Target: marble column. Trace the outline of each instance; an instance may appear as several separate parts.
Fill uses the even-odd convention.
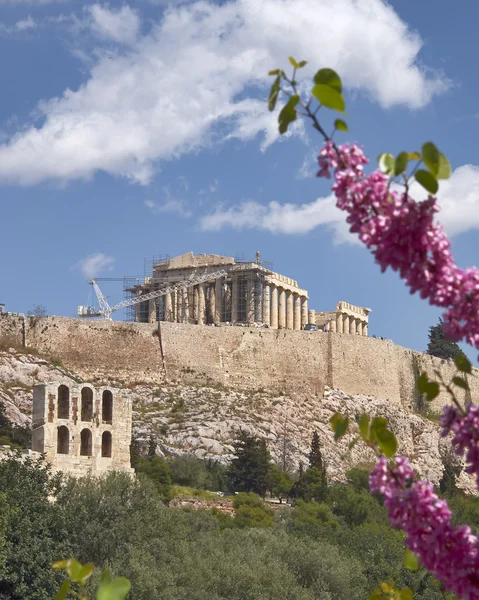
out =
[[[337,322],[336,318],[332,318],[329,322],[329,331],[334,332],[335,334],[336,330]]]
[[[270,323],[270,285],[266,283],[263,284],[262,301],[262,320],[264,324],[269,325]]]
[[[284,329],[286,325],[285,312],[285,301],[286,299],[285,294],[285,290],[281,288],[278,288],[278,329]]]
[[[198,287],[198,324],[203,325],[205,322],[205,284],[201,283]]]
[[[148,323],[152,323],[156,322],[156,300],[158,299],[150,299],[148,302]]]
[[[343,314],[343,333],[348,334],[349,334],[350,320],[350,319],[349,315],[345,314]]]
[[[188,293],[188,289],[183,287],[181,297],[182,295],[182,305],[183,309],[182,320],[183,323],[188,323],[189,321],[189,310]]]
[[[246,321],[249,323],[253,323],[255,319],[255,303],[254,305],[255,300],[254,291],[254,283],[251,278],[248,278],[246,284],[247,282],[246,289]]]
[[[343,333],[343,317],[342,313],[337,313],[336,318],[336,331],[339,333]]]
[[[278,291],[275,285],[270,285],[270,307],[271,313],[270,324],[273,329],[278,329]]]
[[[172,294],[168,292],[164,298],[165,300],[164,308],[165,306],[164,320],[167,321],[171,321],[172,319]]]
[[[238,306],[239,286],[238,279],[233,277],[232,282],[232,314],[231,319],[233,323],[237,322],[238,318]]]
[[[298,294],[294,294],[293,297],[293,301],[294,321],[293,326],[295,330],[300,330],[301,328],[301,298]]]
[[[356,320],[354,317],[350,317],[350,324],[349,333],[352,335],[356,335]]]
[[[304,327],[308,322],[308,302],[307,298],[303,297],[302,299],[301,316],[301,328],[305,329],[304,328]]]
[[[223,280],[219,277],[215,282],[215,317],[214,322],[217,323],[224,321],[223,312],[223,296],[222,292]]]
[[[357,321],[357,334],[361,336],[363,335],[363,321],[359,319]]]
[[[193,310],[193,314],[194,322],[198,324],[199,318],[199,286],[195,284],[193,291],[193,304],[194,306]]]
[[[368,323],[364,323],[363,326],[363,336],[368,336]]]
[[[231,282],[228,282],[226,286],[225,293],[224,309],[225,313],[223,318],[225,319],[223,320],[230,322],[231,320],[231,301],[232,295]]]
[[[181,324],[182,320],[183,311],[182,304],[182,292],[181,290],[177,290],[176,295],[177,308],[176,313],[176,321]]]
[[[215,285],[210,284],[208,287],[209,291],[208,314],[208,323],[214,323],[215,321],[215,310],[216,302]]]
[[[294,317],[293,298],[293,294],[290,290],[286,290],[286,329],[294,329]]]
[[[310,309],[308,312],[308,322],[311,324],[316,324],[316,312],[314,309]]]

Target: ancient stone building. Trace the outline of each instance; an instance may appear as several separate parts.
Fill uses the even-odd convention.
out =
[[[371,309],[355,306],[342,301],[338,303],[335,311],[325,312],[315,312],[316,324],[325,331],[329,331],[348,334],[366,336],[368,335],[368,320]]]
[[[314,323],[314,311],[308,310],[308,292],[298,287],[297,281],[272,271],[269,265],[261,262],[259,252],[253,261],[239,261],[227,256],[199,254],[195,256],[190,252],[153,265],[152,276],[146,279],[144,284],[138,286],[133,290],[135,294],[140,295],[202,275],[210,273],[221,272],[218,277],[209,281],[171,292],[138,305],[136,313],[136,322],[149,322],[164,321],[203,324],[225,323],[251,325],[256,324],[278,329],[291,329],[300,330],[308,323]]]
[[[130,466],[130,449],[132,414],[131,401],[122,398],[118,390],[103,387],[95,388],[89,384],[68,385],[63,383],[50,383],[35,385],[33,397],[32,431],[32,451],[44,454],[54,470],[65,471],[76,475],[99,474],[112,470],[133,471]]]

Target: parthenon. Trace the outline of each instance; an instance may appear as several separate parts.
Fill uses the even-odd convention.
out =
[[[173,258],[165,257],[153,263],[151,276],[145,278],[144,283],[134,286],[130,291],[138,297],[189,281],[192,283],[136,304],[135,320],[139,322],[150,322],[165,321],[206,325],[230,324],[248,326],[261,326],[276,329],[302,330],[307,325],[319,325],[324,330],[350,333],[354,327],[349,323],[359,323],[353,330],[367,336],[367,315],[370,309],[362,309],[343,302],[338,304],[337,313],[343,315],[339,320],[330,313],[318,313],[308,307],[308,292],[298,286],[297,281],[273,271],[270,263],[262,262],[259,251],[253,260],[235,259],[231,257],[213,254],[209,255],[188,253]],[[212,275],[207,281],[196,283],[195,278]],[[331,315],[323,321],[318,322],[318,315]]]
[[[325,331],[357,335],[368,335],[368,324],[370,309],[356,306],[342,301],[338,303],[335,311],[327,312],[316,312],[316,324]]]

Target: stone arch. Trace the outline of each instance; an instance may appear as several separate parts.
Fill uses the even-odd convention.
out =
[[[57,407],[57,418],[64,419],[69,419],[70,407],[70,391],[67,385],[61,385],[58,387],[57,398],[58,396]]]
[[[81,391],[81,421],[93,421],[93,392],[91,388],[87,387],[83,387]]]
[[[66,426],[62,425],[62,426],[58,427],[57,434],[57,454],[70,454],[69,447],[70,446],[69,439],[69,431]]]
[[[110,431],[105,431],[102,435],[102,445],[101,456],[103,457],[107,457],[111,458],[112,454],[112,436]]]
[[[103,423],[112,423],[113,405],[113,393],[109,390],[104,390],[102,396],[102,419]]]
[[[80,437],[81,439],[80,451],[80,455],[85,456],[92,456],[92,434],[90,430],[86,428],[81,431]]]

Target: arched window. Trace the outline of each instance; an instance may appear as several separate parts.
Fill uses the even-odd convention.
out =
[[[113,397],[112,392],[108,390],[104,390],[102,396],[102,421],[105,423],[111,423],[112,421]]]
[[[58,388],[58,396],[57,413],[57,417],[63,419],[69,419],[70,392],[69,388],[65,385],[60,385]]]
[[[57,454],[69,454],[69,429],[65,426],[59,426],[57,433]]]
[[[81,421],[92,421],[93,417],[93,392],[91,388],[85,387],[81,389]]]
[[[92,456],[92,432],[88,429],[83,429],[81,432],[81,440],[80,455],[85,456]]]
[[[112,437],[111,432],[107,431],[105,431],[102,435],[102,447],[101,456],[104,457],[111,457],[112,455]]]

